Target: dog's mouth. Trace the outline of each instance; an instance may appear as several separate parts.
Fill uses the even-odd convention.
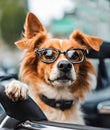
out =
[[[59,77],[55,80],[72,80],[72,79],[66,76],[61,76],[63,77]]]
[[[60,82],[64,82],[73,81],[73,79],[65,75],[63,76],[61,76],[53,80],[49,79],[47,79],[51,82],[57,81]]]

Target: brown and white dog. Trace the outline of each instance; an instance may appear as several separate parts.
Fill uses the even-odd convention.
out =
[[[84,34],[78,30],[75,30],[71,35],[69,39],[64,39],[50,38],[45,29],[38,19],[34,14],[30,13],[27,16],[24,28],[25,30],[24,34],[24,38],[16,43],[16,44],[21,50],[25,50],[23,56],[20,71],[20,75],[21,81],[15,80],[6,85],[6,93],[8,97],[14,101],[26,99],[27,95],[29,94],[33,100],[37,103],[42,110],[50,121],[62,122],[69,123],[84,124],[84,123],[80,109],[80,104],[84,99],[84,93],[87,92],[96,85],[96,80],[95,71],[91,63],[87,57],[86,59],[86,54],[91,48],[97,51],[99,51],[102,41],[100,38]]]

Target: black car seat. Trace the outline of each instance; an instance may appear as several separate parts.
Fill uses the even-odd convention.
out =
[[[86,114],[84,115],[86,122],[86,124],[94,126],[105,127],[109,127],[110,129],[110,78],[109,76],[110,64],[108,61],[108,65],[107,67],[106,62],[107,58],[109,61],[110,57],[110,43],[104,41],[99,52],[97,52],[93,50],[92,49],[88,55],[88,57],[93,59],[98,60],[97,73],[97,86],[95,90],[93,90],[93,92],[87,96],[85,103],[82,106],[82,111]]]

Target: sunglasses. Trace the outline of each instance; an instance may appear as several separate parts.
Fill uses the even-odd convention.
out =
[[[49,64],[55,62],[58,58],[60,54],[64,54],[67,59],[73,64],[78,64],[84,61],[86,57],[86,54],[89,52],[87,50],[81,49],[74,49],[72,48],[65,51],[58,50],[54,48],[44,48],[40,49],[36,49],[35,52],[39,57],[42,62]]]

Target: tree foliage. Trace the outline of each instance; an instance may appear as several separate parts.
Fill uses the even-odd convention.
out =
[[[1,19],[0,23],[1,22],[0,26],[2,38],[6,41],[7,44],[14,45],[13,43],[17,40],[18,40],[21,33],[21,30],[23,30],[23,26],[25,17],[27,10],[26,1],[20,0],[11,0],[3,1],[5,0],[0,0],[0,7],[1,15]]]

